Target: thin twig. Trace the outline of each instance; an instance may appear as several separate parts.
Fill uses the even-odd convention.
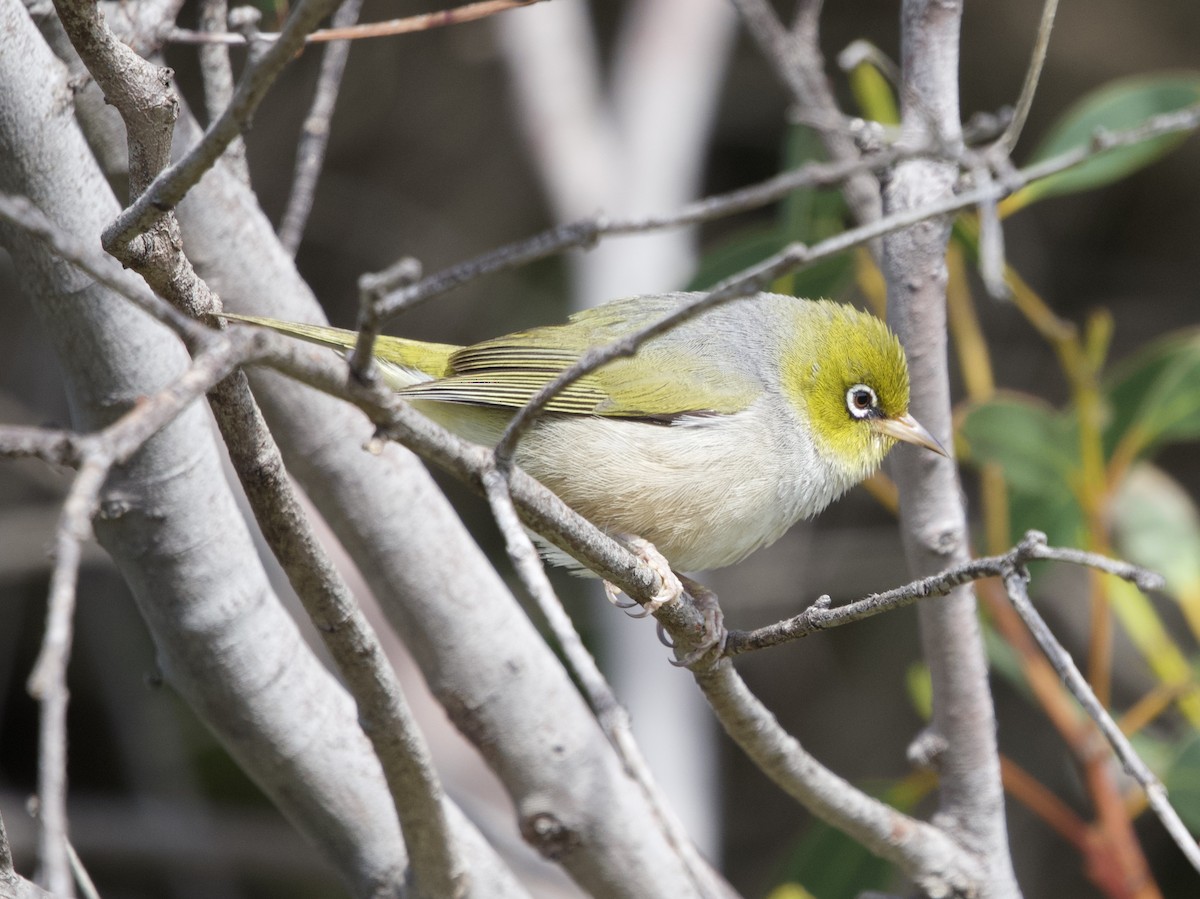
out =
[[[1008,564],[1003,574],[1006,590],[1012,604],[1071,693],[1099,727],[1126,771],[1145,791],[1149,805],[1195,870],[1200,871],[1200,848],[1170,803],[1164,786],[1142,760],[1120,728],[1100,702],[1072,659],[1055,637],[1030,600],[1027,589],[1028,574],[1021,564]],[[1128,579],[1144,590],[1143,584],[1161,587],[1161,581],[1133,566],[1126,568],[1124,562],[1107,565],[1093,565],[1114,575]],[[1072,552],[1070,562],[1093,554]],[[1062,558],[1062,550],[1056,550],[1054,557]],[[1080,564],[1095,564],[1093,559]],[[1052,556],[1037,554],[1041,559]]]
[[[501,464],[507,464],[521,435],[544,410],[550,401],[569,385],[615,358],[632,356],[646,341],[715,306],[763,290],[784,274],[921,222],[1003,197],[1031,181],[1076,164],[1091,155],[1088,149],[1081,148],[1016,172],[1001,184],[990,182],[941,201],[888,215],[863,226],[845,231],[810,247],[800,243],[794,243],[743,273],[728,279],[697,300],[621,339],[583,353],[575,364],[563,371],[534,395],[512,418],[496,447]],[[1200,122],[1199,104],[1186,110],[1154,117],[1149,121],[1168,131],[1194,129]],[[1143,127],[1108,137],[1105,149],[1123,143],[1131,134],[1154,130]]]
[[[234,82],[228,50],[221,45],[205,43],[199,50],[199,55],[204,91],[205,106],[209,121],[215,120],[230,103],[234,88]],[[203,0],[200,5],[199,23],[203,34],[213,34],[221,32],[227,27],[228,7],[226,0]]]
[[[815,42],[819,35],[819,20],[824,0],[798,0],[792,19],[790,31],[793,38],[800,42]]]
[[[1011,602],[1064,683],[1103,733],[1127,772],[1143,787],[1149,804],[1192,865],[1200,872],[1200,849],[1171,806],[1164,786],[1142,761],[1122,731],[1096,697],[1079,670],[1032,605],[1028,597],[1026,563],[1038,560],[1056,560],[1093,568],[1131,582],[1144,591],[1162,590],[1166,583],[1160,575],[1130,563],[1077,549],[1046,546],[1044,534],[1032,530],[1010,553],[977,559],[896,589],[831,609],[826,595],[803,613],[786,621],[750,632],[730,631],[725,650],[726,656],[767,647],[906,606],[924,598],[943,596],[964,583],[988,577],[1001,577]]]
[[[34,457],[53,465],[77,467],[80,459],[80,435],[70,431],[15,425],[0,426],[0,457],[15,458]]]
[[[377,371],[374,365],[373,348],[379,333],[381,320],[377,312],[379,306],[390,292],[411,284],[421,277],[422,267],[417,258],[403,257],[382,271],[360,275],[358,280],[359,300],[358,331],[354,348],[348,359],[352,376],[365,384],[374,383],[377,378]]]
[[[812,69],[823,68],[823,61],[815,45],[803,42],[817,37],[815,26],[819,7],[811,15],[801,17],[792,33],[782,23],[774,8],[765,0],[734,0],[734,5],[747,29],[774,72],[778,82],[790,91],[795,108],[789,112],[790,119],[810,126],[822,133],[849,136],[848,120],[833,103],[831,96],[817,98],[810,93],[808,76]],[[845,154],[830,153],[836,159],[853,158],[857,153]]]
[[[259,527],[334,660],[358,708],[360,723],[379,760],[397,813],[420,897],[457,897],[464,893],[466,876],[460,849],[448,826],[443,803],[444,793],[430,754],[383,647],[346,584],[321,545],[298,500],[274,440],[250,394],[243,371],[215,386],[209,399],[231,459]]]
[[[526,590],[535,602],[559,644],[567,664],[582,689],[590,707],[629,775],[637,782],[655,813],[668,840],[685,864],[699,893],[706,896],[713,895],[712,870],[699,855],[692,840],[658,788],[634,737],[628,713],[615,696],[611,687],[583,642],[550,582],[536,548],[521,523],[508,487],[508,478],[495,463],[493,454],[482,474],[481,482],[495,520],[505,538],[507,552]]]
[[[980,229],[978,258],[980,275],[989,294],[995,299],[1006,299],[1012,294],[1005,277],[1005,255],[1003,226],[999,217],[997,200],[991,199],[980,203],[978,208]],[[971,171],[977,183],[984,184],[991,180],[991,173],[985,166],[978,166]]]
[[[1093,568],[1129,580],[1145,591],[1162,590],[1164,583],[1160,575],[1129,563],[1082,550],[1047,546],[1042,532],[1029,531],[1017,546],[1005,554],[974,559],[903,586],[832,608],[829,596],[821,596],[813,605],[794,617],[750,632],[729,631],[725,654],[730,656],[771,647],[821,631],[856,622],[910,605],[922,599],[944,596],[963,584],[991,577],[1003,577],[1007,570],[1038,560],[1055,560]]]
[[[74,237],[51,221],[41,210],[25,197],[0,193],[0,219],[14,225],[43,243],[56,254],[114,291],[183,337],[193,351],[199,351],[212,336],[212,331],[179,311],[153,293],[140,281],[121,268],[119,263],[96,247]]]
[[[601,237],[636,233],[703,222],[770,203],[798,188],[838,183],[852,173],[875,170],[900,160],[929,154],[930,147],[893,148],[874,157],[840,163],[811,163],[753,186],[692,203],[673,213],[622,220],[594,218],[556,227],[431,274],[411,286],[387,296],[375,311],[381,322],[420,303],[489,274],[505,271],[572,249],[587,249]],[[998,182],[964,193],[948,204],[931,205],[911,213],[927,218],[958,211],[988,200],[1000,199],[1029,183],[1075,166],[1108,149],[1132,144],[1166,134],[1195,130],[1200,123],[1200,105],[1153,117],[1135,128],[1117,132],[1098,133],[1090,146],[1075,149],[1017,171]],[[885,222],[855,228],[811,247],[809,261],[828,255],[827,246],[835,253],[912,223],[908,213],[903,220],[891,217]]]
[[[808,10],[799,10],[792,32],[786,29],[770,3],[765,0],[732,0],[750,34],[773,69],[777,78],[790,92],[793,106],[788,115],[793,121],[805,123],[816,129],[831,160],[847,163],[859,159],[862,154],[846,118],[839,108],[826,72],[819,42],[818,19],[821,3],[807,2]],[[883,214],[878,181],[864,171],[847,178],[842,192],[858,224],[869,223]],[[875,242],[871,246],[872,254],[878,258],[879,246]]]
[[[299,0],[279,37],[244,74],[229,105],[215,122],[211,123],[204,135],[179,161],[162,170],[137,198],[103,233],[102,241],[105,248],[124,247],[161,215],[163,210],[174,208],[249,124],[253,114],[281,71],[295,56],[304,43],[304,39],[331,10],[337,0]]]
[[[67,708],[69,697],[66,679],[72,641],[76,592],[82,544],[91,534],[91,519],[99,503],[99,494],[113,461],[99,441],[93,441],[65,500],[55,539],[55,562],[50,583],[45,634],[40,652],[28,682],[28,692],[40,705],[38,768],[38,856],[42,882],[50,892],[69,896],[74,894],[68,843],[67,790]]]
[[[234,80],[228,47],[220,44],[203,44],[198,53],[203,83],[207,121],[214,122],[230,104],[234,90]],[[214,33],[223,32],[227,26],[228,12],[227,0],[203,0],[200,6],[199,23],[203,33]],[[241,182],[249,186],[250,178],[244,139],[237,137],[230,145],[225,154],[225,159]]]
[[[474,21],[502,12],[536,4],[543,0],[482,0],[460,7],[380,22],[367,23],[349,27],[338,26],[314,31],[306,38],[306,43],[337,41],[347,41],[412,33]],[[237,33],[214,33],[174,27],[165,32],[164,40],[172,43],[244,45],[248,42],[245,36]],[[255,41],[272,42],[281,39],[282,33],[257,33]]]
[[[72,875],[83,896],[83,899],[100,899],[100,894],[78,855],[72,843],[68,840],[66,845]]]
[[[351,47],[349,42],[339,41],[331,44],[324,52],[310,111],[303,124],[297,152],[292,187],[279,229],[279,241],[293,258],[299,247],[314,200],[316,187],[322,168],[331,132],[331,122]],[[358,20],[363,0],[345,0],[331,19],[334,29],[348,27]]]
[[[1045,0],[1043,7],[1034,48],[1018,100],[1015,107],[1011,121],[998,142],[1006,154],[1011,153],[1019,139],[1032,104],[1045,60],[1059,0]]]

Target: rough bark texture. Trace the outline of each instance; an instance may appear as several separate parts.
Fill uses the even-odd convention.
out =
[[[397,895],[404,876],[404,851],[376,759],[356,723],[354,705],[306,647],[292,622],[271,592],[222,471],[209,420],[198,403],[163,430],[108,483],[96,534],[128,581],[152,633],[164,674],[293,822],[329,856],[359,895]],[[27,296],[34,302],[63,366],[76,428],[91,430],[111,422],[139,398],[177,378],[188,362],[182,346],[168,331],[13,229],[1,228],[0,236],[18,263]],[[0,189],[27,195],[68,232],[94,241],[119,209],[75,122],[65,74],[16,0],[0,1]]]
[[[1009,854],[992,704],[973,591],[963,587],[946,598],[920,605],[921,640],[934,685],[933,731],[944,747],[933,760],[940,774],[939,811],[935,821],[982,860],[988,872],[985,896],[1019,896]],[[913,391],[912,412],[947,447],[952,446],[947,350],[945,253],[950,223],[944,219],[924,222],[884,239],[884,267],[888,282],[889,319],[907,349]],[[960,3],[907,0],[902,12],[903,118],[905,129],[937,129],[948,147],[961,144],[957,81]],[[901,492],[901,520],[910,568],[915,575],[931,574],[968,559],[969,547],[965,510],[954,461],[902,447],[894,455],[894,469]],[[884,191],[885,213],[899,212],[950,197],[957,173],[953,162],[914,160],[897,164]]]

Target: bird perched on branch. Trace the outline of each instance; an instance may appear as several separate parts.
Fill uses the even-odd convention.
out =
[[[876,469],[897,440],[946,454],[940,445],[908,412],[909,380],[906,357],[898,340],[878,317],[833,302],[762,293],[711,308],[642,344],[633,356],[616,359],[575,381],[553,397],[520,440],[514,456],[517,464],[597,525],[614,536],[647,540],[677,573],[724,567],[775,541],[797,520],[814,515]],[[622,299],[575,314],[566,323],[521,331],[463,347],[381,336],[374,351],[386,383],[426,415],[470,441],[494,445],[514,413],[586,351],[622,339],[703,296],[675,293]],[[355,346],[355,331],[227,314],[227,318],[257,324],[344,352]],[[552,561],[578,566],[573,559],[551,552]]]

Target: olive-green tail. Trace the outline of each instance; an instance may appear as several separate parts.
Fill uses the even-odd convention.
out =
[[[374,356],[383,366],[388,381],[396,390],[420,380],[440,378],[450,374],[450,356],[461,348],[453,345],[426,342],[385,335],[380,335],[375,342]],[[269,328],[277,332],[336,350],[343,355],[354,347],[357,339],[357,332],[345,329],[223,312],[222,316],[230,320]]]

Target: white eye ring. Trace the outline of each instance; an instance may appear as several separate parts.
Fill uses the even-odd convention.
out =
[[[878,416],[878,401],[876,393],[870,386],[863,384],[855,384],[848,389],[846,395],[846,406],[852,418],[860,420]]]

